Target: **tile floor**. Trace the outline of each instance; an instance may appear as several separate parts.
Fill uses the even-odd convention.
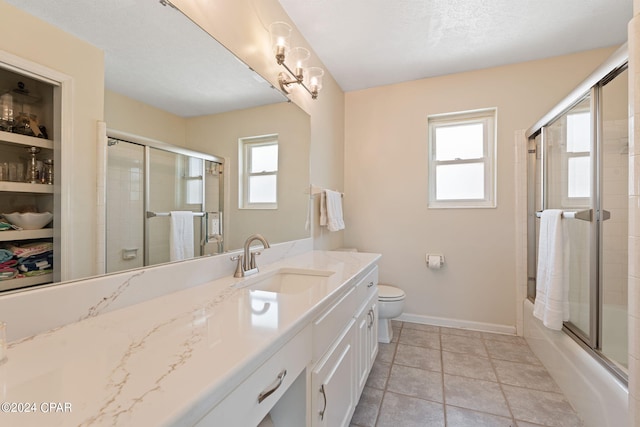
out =
[[[379,353],[351,422],[351,427],[411,427],[415,426],[478,427],[522,427],[553,426],[564,427],[583,426],[582,422],[558,387],[521,337],[511,336],[393,321],[394,338],[391,344],[380,344]]]

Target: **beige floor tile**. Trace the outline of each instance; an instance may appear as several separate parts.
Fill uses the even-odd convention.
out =
[[[575,427],[583,424],[555,383],[521,337],[449,328],[432,327],[393,320],[395,339],[391,344],[380,344],[379,352],[351,422],[351,427],[382,427],[445,426],[445,414],[447,427],[556,427]]]
[[[366,386],[382,390],[386,388],[388,378],[390,372],[391,364],[385,362],[377,361],[373,365],[373,366],[369,375],[366,382]]]
[[[391,369],[391,373],[387,385],[387,391],[394,392],[427,400],[439,402],[443,402],[442,393],[442,375],[438,372],[430,371],[404,366],[394,364]]]
[[[360,427],[374,427],[377,419],[384,392],[381,390],[375,389],[368,387],[364,387],[362,394],[352,418],[351,423]]]
[[[498,341],[510,343],[514,344],[527,345],[525,340],[523,337],[512,335],[492,333],[482,333],[482,337],[486,340]]]
[[[445,390],[445,395],[446,403],[456,406],[507,417],[511,416],[510,412],[501,390],[499,384],[493,382],[462,377],[444,374]]]
[[[519,427],[545,427],[540,424],[529,423],[524,421],[516,420],[516,426]]]
[[[403,344],[398,344],[394,363],[401,365],[413,367],[428,370],[442,372],[441,361],[441,352],[438,350],[421,347],[412,346]]]
[[[441,334],[441,347],[443,351],[447,351],[461,353],[476,355],[477,356],[488,357],[483,340],[479,338],[447,334]]]
[[[549,391],[561,393],[560,389],[544,367],[541,365],[526,364],[495,359],[493,361],[499,382],[504,384],[544,391]]]
[[[402,344],[425,347],[440,350],[440,334],[436,333],[417,330],[403,327],[403,328],[400,334],[398,342]]]
[[[431,325],[421,324],[415,323],[405,322],[403,326],[403,328],[419,330],[428,332],[439,333],[440,331],[440,327]]]
[[[574,427],[583,426],[582,422],[564,396],[559,393],[547,392],[503,385],[504,392],[514,416],[518,420],[540,424],[552,427]]]
[[[515,427],[512,418],[503,417],[451,406],[447,405],[446,408],[446,423],[447,427]]]
[[[475,355],[442,351],[443,369],[445,373],[455,375],[484,380],[497,382],[497,380],[491,361],[487,358],[480,357]]]
[[[442,403],[437,403],[415,398],[387,392],[384,397],[380,411],[380,415],[376,427],[444,427],[444,413]]]
[[[487,340],[485,342],[489,357],[501,360],[508,360],[508,361],[525,363],[536,364],[540,365],[540,362],[527,345],[523,345],[497,341]]]
[[[392,363],[396,350],[397,343],[391,342],[393,343],[378,343],[378,354],[375,360],[379,360],[383,362]]]
[[[469,337],[478,338],[482,338],[482,332],[472,330],[455,328],[441,327],[440,330],[442,334],[462,336]]]

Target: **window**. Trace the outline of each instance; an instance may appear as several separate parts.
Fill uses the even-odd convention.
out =
[[[189,205],[194,204],[198,205],[202,203],[203,189],[202,190],[203,170],[203,160],[195,157],[185,157],[183,158],[185,165],[185,171],[182,175],[185,183],[186,191],[185,203]]]
[[[590,154],[591,148],[591,115],[589,111],[572,113],[566,115],[566,143],[567,169],[567,195],[569,205],[583,204],[588,205],[591,194],[591,158]]]
[[[454,208],[495,207],[495,135],[496,109],[489,109],[477,111],[430,116],[428,120],[429,140],[429,208]]]
[[[245,138],[239,139],[239,209],[277,209],[278,145],[277,134],[268,136]]]

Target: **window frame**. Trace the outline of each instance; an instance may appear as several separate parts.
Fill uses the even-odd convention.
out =
[[[280,155],[280,150],[278,138],[278,134],[241,138],[238,140],[239,168],[239,180],[238,185],[239,189],[238,204],[239,209],[278,209],[278,179]],[[269,202],[253,203],[249,201],[250,187],[250,178],[256,176],[275,176],[276,182],[276,198],[275,202]],[[274,145],[278,148],[277,170],[273,171],[250,172],[252,149],[258,147],[271,146]]]
[[[497,138],[497,107],[478,110],[432,115],[428,116],[428,208],[440,209],[445,208],[497,208],[496,192],[497,158],[496,152]],[[472,164],[483,163],[484,191],[484,199],[437,199],[437,166]],[[483,124],[483,156],[471,159],[437,160],[436,155],[437,142],[436,137],[436,130],[441,127],[476,124]]]
[[[593,170],[592,164],[593,160],[592,151],[592,142],[593,138],[592,131],[593,115],[589,107],[585,107],[579,109],[567,111],[563,116],[564,124],[564,140],[568,148],[569,118],[570,115],[589,114],[589,150],[585,151],[572,151],[564,150],[563,155],[563,166],[561,172],[561,176],[564,183],[566,183],[562,190],[562,198],[561,202],[563,207],[568,208],[581,208],[590,206],[593,191],[592,186],[592,177],[590,176],[588,180],[589,186],[589,196],[569,196],[570,174],[570,169],[569,164],[571,159],[584,158],[589,158],[589,172]]]

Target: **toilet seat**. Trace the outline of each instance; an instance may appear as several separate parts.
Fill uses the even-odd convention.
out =
[[[378,300],[380,301],[387,302],[400,301],[404,300],[406,296],[404,292],[400,289],[396,287],[387,285],[378,285]]]

